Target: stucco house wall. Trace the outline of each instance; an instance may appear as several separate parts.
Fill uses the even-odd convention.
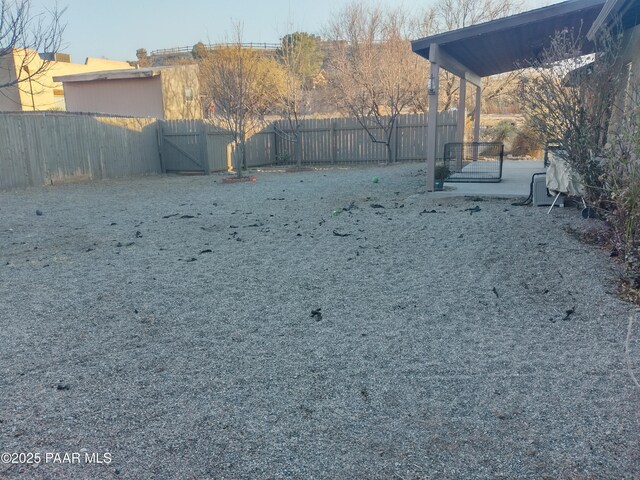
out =
[[[640,102],[640,2],[636,0],[606,0],[599,14],[587,34],[589,40],[595,41],[604,33],[609,30],[622,35],[622,51],[619,56],[619,62],[617,66],[622,73],[622,81],[618,84],[616,95],[614,100],[609,128],[609,135],[618,133],[632,105],[637,106]]]
[[[97,59],[89,57],[84,64],[55,61],[49,61],[45,71],[37,77],[25,80],[18,85],[3,88],[0,97],[0,111],[65,110],[64,93],[62,84],[53,80],[53,76],[59,76],[109,70],[133,69],[127,62],[102,59]],[[45,62],[36,51],[24,49],[14,49],[11,54],[3,56],[0,60],[0,84],[5,84],[18,78],[19,70],[25,66],[31,73],[37,71]],[[27,73],[23,72],[23,79]]]
[[[65,84],[65,94],[67,111],[74,112],[108,113],[128,116],[164,118],[162,84],[160,75],[146,78],[99,80],[83,82],[71,82]]]
[[[198,74],[198,65],[186,65],[175,68],[161,70],[160,75],[162,84],[164,111],[164,119],[168,120],[179,119],[197,119],[202,118],[202,112],[200,100],[200,94]]]
[[[19,92],[18,88],[12,87],[5,87],[0,94],[0,111],[19,111],[20,101]],[[0,58],[0,84],[6,84],[16,79],[15,72],[15,67],[14,60],[12,55],[7,55]]]

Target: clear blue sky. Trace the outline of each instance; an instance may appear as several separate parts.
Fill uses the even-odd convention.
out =
[[[136,48],[146,48],[149,52],[158,49],[192,45],[200,41],[213,43],[223,41],[225,36],[231,33],[233,22],[241,22],[244,27],[244,41],[249,42],[276,42],[292,29],[320,34],[332,13],[340,10],[349,0],[156,0],[58,0],[58,6],[67,8],[64,17],[67,27],[64,37],[65,45],[64,51],[71,54],[73,63],[83,63],[86,56],[109,58],[119,60],[134,60]],[[380,0],[375,4],[400,5],[418,11],[431,4],[432,0],[406,0],[399,2]],[[32,8],[35,12],[55,6],[56,0],[31,0]],[[529,0],[530,8],[556,2],[552,0]]]

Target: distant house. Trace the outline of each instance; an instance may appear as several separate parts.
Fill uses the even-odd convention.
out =
[[[87,58],[84,64],[71,63],[70,55],[59,53],[40,53],[26,49],[14,49],[9,53],[0,58],[0,85],[10,84],[19,79],[24,79],[22,82],[3,88],[0,97],[0,111],[9,111],[13,112],[26,111],[57,110],[65,110],[64,92],[62,84],[53,80],[55,76],[93,72],[103,70],[132,69],[129,64],[125,62],[94,58]],[[45,65],[41,74],[33,74]]]
[[[154,117],[160,119],[202,119],[202,110],[199,96],[198,65],[184,65],[168,67],[154,67],[124,70],[103,71],[94,73],[61,76],[54,79],[63,83],[67,112],[87,112],[142,117]]]

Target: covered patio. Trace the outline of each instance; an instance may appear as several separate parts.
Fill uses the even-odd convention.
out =
[[[604,5],[604,0],[571,0],[492,21],[419,39],[412,42],[412,51],[430,61],[429,102],[426,157],[427,191],[434,191],[436,158],[438,150],[436,135],[437,127],[440,67],[458,77],[460,81],[456,138],[457,142],[464,143],[466,107],[467,83],[475,90],[473,143],[478,143],[480,134],[480,118],[483,78],[516,70],[541,57],[556,32],[571,29],[577,32],[587,32]],[[582,54],[594,53],[593,42],[584,42]]]

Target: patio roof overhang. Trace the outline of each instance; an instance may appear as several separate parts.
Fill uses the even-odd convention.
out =
[[[470,81],[479,78],[512,71],[520,68],[528,62],[538,59],[557,31],[569,29],[586,34],[603,7],[605,0],[571,0],[548,6],[503,18],[419,39],[412,42],[412,48],[415,53],[439,65],[454,74]],[[594,45],[590,42],[584,42],[584,54],[593,53]]]

